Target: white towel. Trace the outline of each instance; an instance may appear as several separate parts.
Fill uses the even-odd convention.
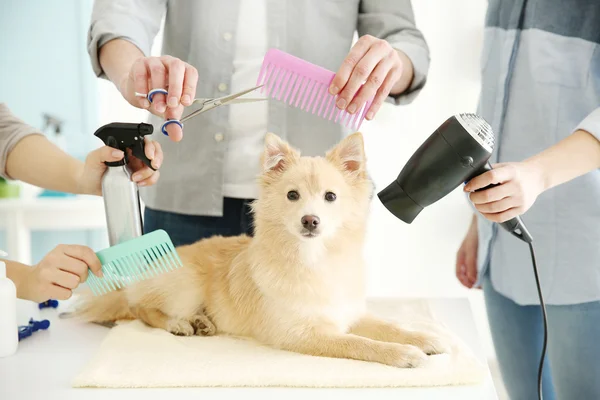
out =
[[[411,328],[422,328],[434,330],[446,336],[452,345],[451,354],[431,355],[424,365],[411,369],[397,368],[376,363],[311,356],[273,349],[249,339],[223,336],[203,337],[179,337],[159,329],[151,328],[139,321],[123,322],[114,327],[104,340],[95,356],[73,382],[73,387],[147,388],[154,387],[331,387],[335,388],[370,387],[435,386],[475,384],[480,383],[485,377],[485,368],[476,358],[470,348],[454,335],[433,320],[428,304],[425,300],[376,299],[368,301],[369,310],[377,315],[394,319]]]

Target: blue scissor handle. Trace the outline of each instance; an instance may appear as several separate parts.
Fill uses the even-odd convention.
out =
[[[169,125],[174,123],[175,124],[179,125],[181,129],[183,129],[183,125],[181,122],[181,121],[174,119],[169,119],[171,120],[167,120],[162,124],[161,129],[161,130],[164,135],[168,136],[168,132],[166,131],[166,127]]]
[[[173,119],[171,120],[167,120],[163,123],[161,127],[161,131],[164,135],[168,136],[168,133],[166,129],[167,126],[173,123],[179,125],[183,130],[183,125],[180,120]],[[150,91],[147,96],[148,101],[151,103],[153,102],[153,98],[155,94],[164,94],[165,96],[169,93],[166,89],[158,88]]]
[[[169,93],[168,92],[166,89],[158,88],[150,91],[147,96],[149,102],[151,103],[153,102],[153,98],[155,94],[164,94],[165,96]]]

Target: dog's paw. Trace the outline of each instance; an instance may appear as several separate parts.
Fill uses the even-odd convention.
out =
[[[194,329],[196,335],[205,336],[212,336],[216,334],[216,328],[215,326],[206,315],[202,314],[197,314],[192,318],[191,323]]]
[[[392,357],[385,363],[393,366],[403,368],[412,368],[419,367],[426,359],[427,361],[427,356],[422,350],[415,346],[409,345],[394,344],[393,349],[390,355]]]
[[[451,346],[447,339],[444,338],[435,334],[430,333],[416,332],[411,337],[408,343],[419,348],[428,355],[442,354],[451,352]]]
[[[189,336],[194,335],[194,328],[188,321],[176,319],[171,319],[167,321],[166,330],[170,332],[175,335],[182,336]]]

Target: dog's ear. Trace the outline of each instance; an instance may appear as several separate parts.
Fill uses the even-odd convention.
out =
[[[326,154],[326,158],[330,161],[340,166],[343,171],[363,175],[365,172],[366,156],[365,156],[363,136],[360,132],[357,132],[344,139]]]
[[[261,164],[263,172],[275,171],[282,172],[290,163],[300,157],[299,153],[286,142],[273,133],[267,133],[265,137],[265,142],[264,151],[261,160]]]

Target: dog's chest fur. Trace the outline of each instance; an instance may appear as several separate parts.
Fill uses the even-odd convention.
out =
[[[321,257],[318,261],[301,265],[289,265],[290,269],[296,270],[294,274],[288,274],[284,272],[287,268],[283,267],[281,273],[266,274],[260,273],[254,275],[255,281],[263,295],[265,312],[272,315],[275,319],[290,325],[322,323],[332,324],[341,332],[347,331],[349,326],[361,316],[365,310],[362,269],[362,258],[354,252],[350,252],[343,255],[328,255]],[[261,268],[257,271],[265,271]]]

